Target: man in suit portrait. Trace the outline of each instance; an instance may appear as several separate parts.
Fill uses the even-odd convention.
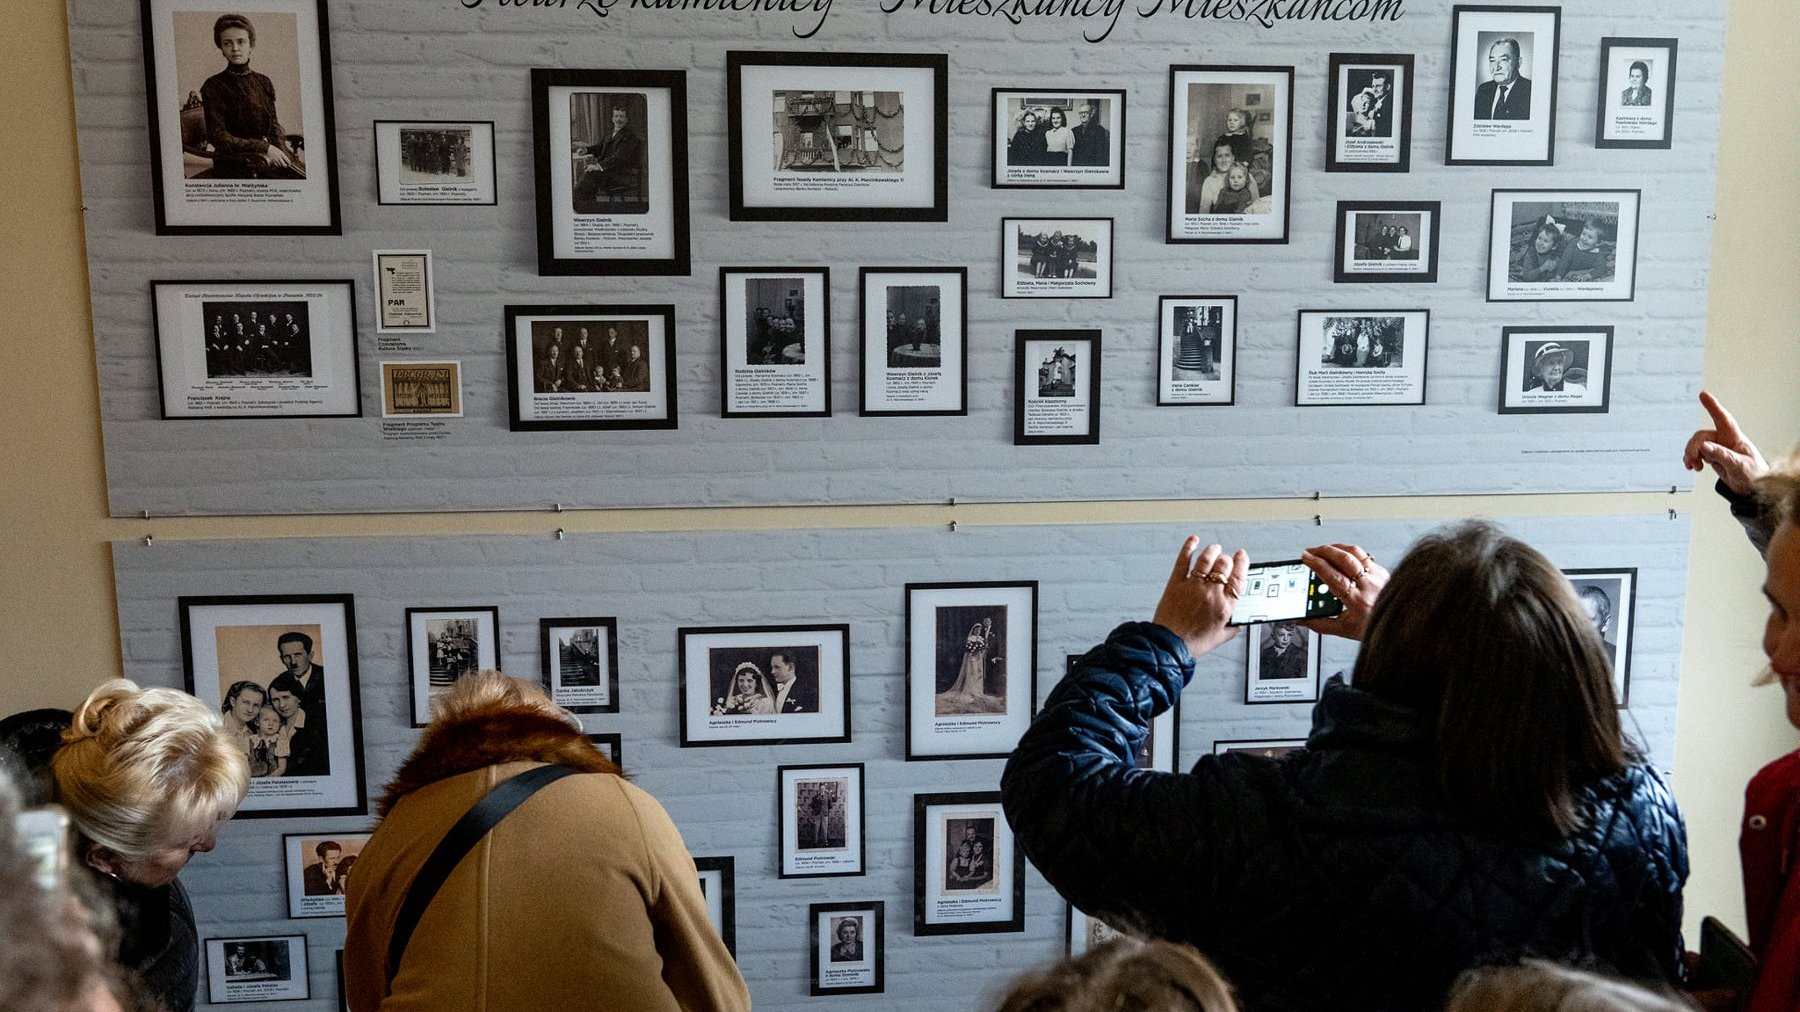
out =
[[[342,859],[342,846],[335,841],[325,840],[315,845],[315,854],[321,859],[318,864],[309,865],[303,869],[303,893],[308,896],[321,896],[342,894],[344,890],[344,878],[340,873],[340,863]]]
[[[1641,60],[1632,62],[1628,68],[1629,86],[1621,92],[1620,104],[1624,106],[1641,106],[1646,107],[1652,105],[1652,90],[1646,85],[1649,69],[1647,63]]]
[[[1482,83],[1477,90],[1474,102],[1474,118],[1478,120],[1528,120],[1531,114],[1531,81],[1521,75],[1520,46],[1516,39],[1508,37],[1497,40],[1488,49],[1487,59],[1491,79]]]
[[[818,713],[817,688],[812,679],[799,679],[795,666],[793,656],[788,652],[777,650],[771,654],[769,667],[771,683],[775,691],[775,713]]]
[[[306,723],[323,739],[327,731],[326,690],[322,666],[315,664],[312,659],[314,643],[310,635],[297,631],[287,631],[278,638],[278,653],[286,674],[292,677],[302,690],[298,695],[300,706],[307,713]]]
[[[1259,672],[1259,679],[1297,679],[1306,677],[1307,659],[1307,646],[1293,622],[1275,622],[1269,624],[1263,633]]]
[[[628,346],[626,361],[620,369],[620,389],[625,391],[642,392],[649,390],[649,375],[647,362],[643,359],[639,344],[633,343]]]
[[[1378,72],[1372,76],[1368,88],[1370,99],[1369,108],[1365,114],[1374,122],[1370,136],[1383,137],[1391,137],[1393,129],[1393,97],[1388,73]]]
[[[1073,129],[1074,143],[1070,164],[1078,166],[1107,166],[1110,158],[1110,135],[1105,126],[1095,120],[1093,101],[1082,101],[1076,108],[1078,123]]]
[[[649,208],[643,189],[643,180],[645,148],[643,138],[630,126],[628,113],[623,105],[615,105],[610,114],[611,128],[601,142],[589,146],[585,152],[592,160],[576,189],[577,211],[585,213],[610,210],[625,213],[645,213]]]

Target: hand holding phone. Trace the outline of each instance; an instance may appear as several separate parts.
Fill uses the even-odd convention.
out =
[[[1301,624],[1312,631],[1360,641],[1370,612],[1389,577],[1388,571],[1376,563],[1373,555],[1356,545],[1336,543],[1309,548],[1302,553],[1301,560],[1343,605],[1342,612],[1334,617],[1301,620]]]
[[[1256,564],[1247,570],[1245,588],[1232,612],[1228,625],[1239,626],[1270,622],[1333,617],[1343,612],[1343,604],[1301,559]]]

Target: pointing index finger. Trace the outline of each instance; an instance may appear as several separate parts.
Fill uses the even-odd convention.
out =
[[[1709,392],[1701,391],[1700,402],[1713,419],[1717,431],[1718,441],[1733,444],[1741,441],[1743,437],[1734,417],[1716,397]]]

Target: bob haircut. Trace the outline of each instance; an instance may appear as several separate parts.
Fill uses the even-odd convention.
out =
[[[1638,985],[1539,960],[1529,960],[1517,966],[1499,966],[1474,969],[1462,974],[1452,989],[1444,1012],[1690,1012],[1687,1004],[1655,993]]]
[[[1375,602],[1353,674],[1357,688],[1435,718],[1437,776],[1444,800],[1453,811],[1480,824],[1496,828],[1521,826],[1566,836],[1583,826],[1577,795],[1581,787],[1622,771],[1636,755],[1622,736],[1605,648],[1567,579],[1540,552],[1486,524],[1475,521],[1426,536],[1406,555]]]
[[[192,695],[169,688],[141,688],[127,679],[112,679],[98,686],[77,710],[52,760],[55,795],[84,837],[129,859],[142,859],[204,831],[232,816],[248,789],[248,756],[227,729],[221,716]]]
[[[1163,941],[1121,937],[1097,946],[1081,956],[1019,977],[997,1007],[996,1012],[1119,1012],[1123,1010],[1155,1010],[1159,1012],[1238,1012],[1228,983],[1205,957],[1189,946]]]

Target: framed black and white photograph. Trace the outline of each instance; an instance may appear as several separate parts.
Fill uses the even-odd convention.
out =
[[[366,814],[354,599],[349,595],[262,595],[254,596],[184,596],[179,599],[185,690],[219,711],[248,757],[251,777],[248,794],[238,808],[236,818],[356,815]]]
[[[719,280],[721,417],[826,417],[830,415],[830,295],[829,268],[821,267],[721,267]]]
[[[623,766],[622,733],[610,732],[612,733],[590,733],[586,734],[587,739],[604,755],[616,765]]]
[[[541,675],[546,689],[554,702],[573,713],[619,713],[617,618],[599,617],[540,618],[540,643]]]
[[[1563,190],[1535,189],[1531,190],[1494,190],[1491,198],[1487,301],[1632,301],[1635,297],[1635,279],[1641,190]]]
[[[1547,166],[1554,164],[1555,118],[1561,7],[1458,5],[1454,6],[1445,165],[1498,165]]]
[[[1159,325],[1157,399],[1158,406],[1212,405],[1225,406],[1234,404],[1237,337],[1237,296],[1216,295],[1174,296],[1159,297]]]
[[[837,764],[785,765],[777,767],[779,841],[779,878],[795,878],[859,876],[865,874],[863,763]]]
[[[1170,68],[1170,115],[1168,137],[1167,241],[1171,243],[1287,243],[1290,199],[1294,67],[1177,65]]]
[[[680,747],[792,744],[797,743],[845,743],[851,740],[849,677],[851,668],[848,624],[711,627],[682,627],[678,631],[680,726]]]
[[[263,0],[237,9],[209,0],[140,0],[150,134],[148,166],[154,186],[157,235],[341,235],[326,0]]]
[[[1120,932],[1098,918],[1092,917],[1071,904],[1067,904],[1065,956],[1071,959],[1079,957],[1092,949],[1122,936]]]
[[[915,794],[915,837],[914,935],[919,936],[1023,931],[1024,918],[1024,865],[1021,848],[1002,812],[999,791]]]
[[[1178,698],[1171,707],[1153,718],[1148,732],[1133,753],[1133,761],[1135,768],[1171,773],[1178,772],[1180,703]],[[1065,657],[1065,676],[1074,674],[1079,658],[1076,654]]]
[[[307,954],[307,937],[301,935],[212,938],[204,939],[208,1003],[225,1004],[307,999],[311,998]]]
[[[533,69],[531,73],[533,140],[536,192],[538,274],[548,276],[587,275],[689,275],[691,266],[685,71],[675,70]]]
[[[860,269],[861,313],[861,416],[967,415],[968,308],[966,267],[864,267]]]
[[[867,53],[824,53],[734,50],[726,52],[729,192],[730,220],[839,221],[946,221],[948,202],[948,58],[945,54]]]
[[[1036,701],[1036,635],[1038,588],[1036,580],[955,583],[910,583],[906,585],[907,760],[1005,758],[1030,722]]]
[[[1002,298],[1046,298],[1105,299],[1113,297],[1113,218],[1002,218],[1001,289]]]
[[[152,300],[162,419],[361,417],[362,411],[353,282],[348,280],[152,281]]]
[[[1286,738],[1284,739],[1227,739],[1215,740],[1213,747],[1213,755],[1224,755],[1232,753],[1240,753],[1273,759],[1277,759],[1305,746],[1306,738]]]
[[[859,994],[880,994],[884,991],[885,905],[882,901],[811,903],[808,908],[811,959],[810,996]]]
[[[496,204],[496,164],[493,121],[455,120],[374,120],[373,129],[376,145],[377,204],[435,206]]]
[[[1299,311],[1295,400],[1296,406],[1375,405],[1420,405],[1425,404],[1430,311],[1423,309],[1335,309]]]
[[[1099,442],[1101,399],[1101,336],[1099,330],[1020,330],[1015,333],[1015,390],[1014,445],[1062,445],[1095,444]]]
[[[1570,580],[1585,611],[1601,638],[1611,667],[1616,704],[1622,708],[1629,704],[1630,658],[1634,628],[1636,588],[1638,571],[1634,566],[1615,569],[1567,569],[1562,572]]]
[[[996,88],[992,91],[992,188],[1120,189],[1124,188],[1125,91],[1121,89],[1083,90]]]
[[[348,878],[359,855],[371,834],[367,832],[318,832],[283,835],[283,842],[286,876],[287,916],[291,919],[344,917],[344,898]]]
[[[731,954],[735,957],[735,891],[734,858],[730,856],[696,856],[694,860],[698,874],[700,888],[707,905],[708,920]]]
[[[1442,203],[1435,201],[1341,201],[1337,203],[1336,248],[1333,268],[1335,283],[1432,283],[1437,282]]]
[[[435,289],[432,254],[430,250],[375,250],[373,257],[376,334],[436,333]]]
[[[1416,91],[1413,54],[1329,54],[1326,172],[1409,172],[1410,166],[1413,95]]]
[[[1666,149],[1671,148],[1678,39],[1665,38],[1603,37],[1601,41],[1599,92],[1596,108],[1595,148]]]
[[[445,691],[460,678],[485,670],[500,669],[498,608],[491,606],[453,608],[439,607],[410,607],[405,611],[413,727],[423,727],[429,722],[431,699]]]
[[[1538,325],[1506,327],[1502,331],[1502,371],[1498,410],[1499,414],[1606,413],[1610,406],[1610,380],[1614,327],[1607,325]]]
[[[670,429],[678,427],[674,305],[618,305],[508,305],[504,310],[511,431]]]
[[[458,418],[463,416],[460,360],[438,361],[383,361],[378,363],[381,383],[382,418],[412,418],[421,417]]]
[[[1291,621],[1276,621],[1249,626],[1245,691],[1245,704],[1316,702],[1320,693],[1321,637]]]

